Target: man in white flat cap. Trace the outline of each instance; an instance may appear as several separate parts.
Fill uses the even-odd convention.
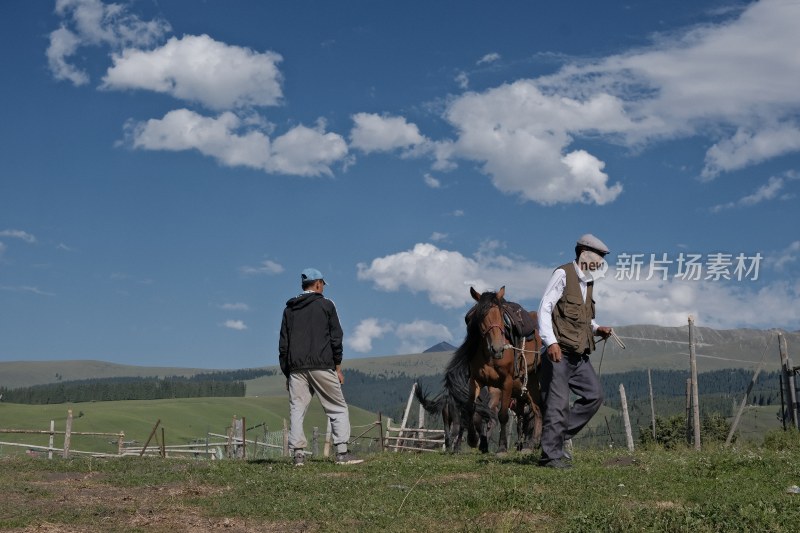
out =
[[[303,422],[313,394],[316,393],[327,416],[330,420],[333,443],[337,447],[336,464],[356,464],[364,462],[347,451],[351,431],[348,408],[341,387],[345,380],[341,368],[343,349],[343,333],[334,303],[322,295],[326,284],[322,272],[313,268],[307,268],[301,272],[301,294],[288,300],[282,318],[279,343],[279,357],[280,367],[287,379],[287,388],[289,393],[290,419],[289,446],[293,453],[295,466],[303,466],[307,443],[303,428]]]
[[[540,465],[553,468],[568,468],[572,467],[570,451],[565,449],[565,444],[583,428],[602,405],[604,392],[588,357],[595,348],[594,336],[606,338],[611,334],[611,328],[597,325],[595,321],[595,304],[593,298],[594,279],[599,279],[606,270],[604,256],[609,253],[608,246],[592,234],[585,234],[576,241],[575,260],[555,269],[548,283],[538,311],[539,331],[546,351],[542,363],[541,383],[545,408],[541,441],[542,451]],[[570,391],[578,396],[573,405],[569,405]]]

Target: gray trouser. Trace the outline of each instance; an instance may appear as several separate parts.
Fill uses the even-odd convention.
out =
[[[347,444],[350,438],[350,425],[348,408],[344,398],[337,374],[334,370],[301,370],[291,372],[289,378],[290,429],[288,441],[290,450],[302,450],[308,446],[303,427],[304,418],[312,398],[312,390],[316,393],[327,416],[331,423],[332,440],[339,454],[347,451]]]
[[[563,352],[561,361],[553,363],[546,354],[543,358],[541,383],[545,408],[541,441],[543,462],[562,458],[564,441],[573,437],[585,426],[602,405],[603,399],[602,387],[587,355],[570,354]],[[569,404],[570,391],[578,396],[571,408]]]

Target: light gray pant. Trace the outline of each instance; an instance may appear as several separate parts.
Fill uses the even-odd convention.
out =
[[[289,382],[290,429],[288,443],[291,450],[302,450],[308,446],[303,427],[304,419],[312,398],[312,391],[316,393],[325,412],[331,423],[332,440],[337,449],[337,453],[347,452],[350,435],[350,425],[348,407],[344,398],[337,374],[334,370],[301,370],[290,372]]]
[[[564,441],[573,437],[585,426],[602,405],[604,397],[600,382],[592,366],[588,356],[564,353],[560,362],[554,364],[547,355],[543,356],[541,383],[545,408],[544,413],[541,443],[542,449],[542,462],[562,458]],[[569,401],[571,392],[578,396],[570,409]]]

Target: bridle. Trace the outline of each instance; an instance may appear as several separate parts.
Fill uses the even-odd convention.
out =
[[[499,323],[493,322],[485,325],[482,320],[479,326],[479,331],[482,337],[485,341],[489,352],[493,353],[495,358],[499,358],[497,352],[492,348],[492,344],[489,335],[493,329],[498,329],[502,333],[504,340],[509,341],[509,335],[505,323]],[[501,317],[505,317],[505,311],[501,303],[492,303],[488,306],[484,317],[486,316],[491,308],[496,307],[500,313]],[[508,343],[506,343],[500,353],[508,347]]]

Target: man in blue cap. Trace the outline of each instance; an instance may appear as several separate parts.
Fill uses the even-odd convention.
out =
[[[599,238],[587,233],[577,240],[575,248],[575,261],[562,265],[555,269],[548,283],[538,311],[539,331],[546,351],[542,361],[541,383],[545,408],[541,441],[542,451],[540,465],[555,468],[570,468],[571,453],[564,447],[588,422],[604,402],[602,387],[588,357],[595,348],[594,335],[606,338],[611,334],[611,328],[597,325],[595,321],[595,306],[593,298],[593,283],[606,271],[604,257],[610,250]],[[570,391],[578,396],[573,405],[569,405]]]
[[[337,449],[336,464],[356,464],[364,461],[352,455],[348,450],[350,435],[349,411],[341,387],[345,380],[341,368],[343,349],[343,333],[334,303],[322,295],[326,284],[321,271],[309,267],[301,272],[301,294],[287,301],[281,324],[279,346],[279,360],[281,369],[286,377],[290,400],[290,422],[289,447],[293,454],[295,466],[303,466],[307,443],[303,427],[304,418],[313,394],[316,393],[331,424],[333,442]]]

